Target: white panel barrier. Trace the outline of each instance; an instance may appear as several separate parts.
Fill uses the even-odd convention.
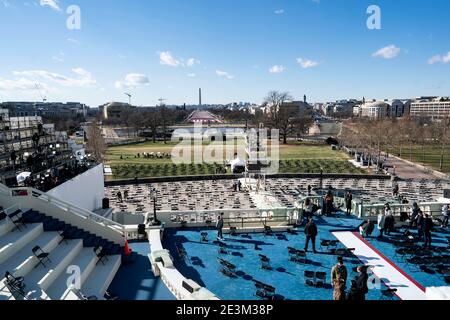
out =
[[[219,300],[219,298],[208,290],[200,286],[192,280],[185,278],[173,265],[173,260],[168,250],[164,250],[161,243],[161,229],[148,230],[148,236],[150,245],[152,252],[149,256],[149,259],[152,266],[152,270],[155,276],[160,277],[166,286],[178,300]],[[191,292],[184,287],[183,283],[187,284],[192,289]]]

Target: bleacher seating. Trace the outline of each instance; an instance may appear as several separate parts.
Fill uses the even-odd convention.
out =
[[[83,293],[86,297],[94,296],[103,299],[106,291],[121,264],[123,251],[121,246],[85,231],[32,210],[18,210],[0,221],[0,274],[6,276],[0,280],[1,299],[48,300],[61,300],[75,298],[67,284],[72,280],[74,285],[80,285]],[[94,252],[93,248],[100,248],[100,252]],[[80,278],[75,278],[79,271]]]

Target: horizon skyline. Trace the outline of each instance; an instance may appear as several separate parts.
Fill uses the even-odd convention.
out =
[[[66,11],[73,3],[69,0],[36,0],[26,1],[0,0],[0,35],[12,50],[3,51],[0,72],[0,101],[42,101],[41,94],[51,101],[78,101],[94,108],[108,102],[129,100],[124,93],[132,93],[132,105],[157,105],[159,98],[164,97],[169,105],[195,105],[198,101],[198,88],[202,88],[204,104],[227,104],[235,102],[261,103],[269,90],[289,91],[295,98],[307,95],[308,101],[327,102],[348,99],[374,99],[411,98],[421,96],[449,96],[450,45],[446,44],[450,30],[445,14],[450,8],[448,1],[436,0],[431,4],[421,0],[410,6],[407,0],[391,2],[384,0],[375,1],[355,0],[340,2],[328,0],[270,1],[247,0],[209,1],[203,0],[183,1],[179,0],[134,2],[120,0],[112,4],[105,0],[93,1],[77,0],[81,15],[81,30],[70,30],[65,26],[69,16]],[[374,4],[381,8],[382,30],[369,30],[366,25],[368,7]]]

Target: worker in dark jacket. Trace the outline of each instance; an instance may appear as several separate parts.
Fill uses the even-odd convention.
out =
[[[218,216],[218,220],[216,226],[218,232],[217,236],[217,240],[221,241],[224,240],[223,236],[222,231],[224,224],[224,213],[222,213]]]
[[[316,253],[316,238],[318,234],[318,230],[313,218],[310,218],[309,221],[306,226],[305,229],[306,240],[305,249],[306,253],[308,250],[310,240],[312,242],[313,252]]]
[[[361,301],[365,301],[365,297],[368,292],[368,284],[367,286],[369,275],[368,277],[367,268],[364,266],[359,266],[357,269],[358,275],[356,278],[356,293],[357,291],[356,299]]]
[[[424,243],[424,248],[430,248],[431,250],[432,234],[433,233],[431,233],[434,227],[433,221],[432,221],[431,217],[427,214],[426,213],[423,225]]]
[[[347,215],[351,215],[352,205],[353,196],[351,191],[350,191],[346,194],[345,198],[346,210]]]

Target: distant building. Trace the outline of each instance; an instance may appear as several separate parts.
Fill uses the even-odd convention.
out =
[[[417,117],[421,116],[424,117],[430,117],[433,119],[442,119],[450,116],[450,97],[422,97],[418,98],[410,104],[410,112],[411,116]]]
[[[358,104],[353,107],[354,116],[360,117],[364,117],[380,119],[387,118],[399,118],[409,114],[410,100],[398,100],[400,99],[388,100],[387,99],[383,101],[379,101],[373,100],[368,102],[364,101],[362,104]]]
[[[84,104],[77,102],[69,102],[65,103],[55,102],[4,102],[0,104],[0,108],[8,109],[11,117],[22,117],[39,116],[47,118],[57,118],[74,119],[80,117],[86,117],[90,108]]]
[[[99,106],[99,111],[102,116],[104,120],[109,120],[120,119],[121,117],[123,112],[126,111],[135,109],[136,108],[127,103],[113,102],[111,102],[106,104]]]

